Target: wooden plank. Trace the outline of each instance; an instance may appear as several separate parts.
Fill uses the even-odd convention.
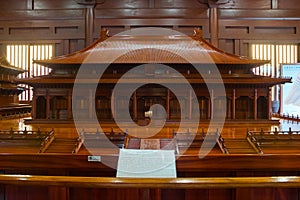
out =
[[[198,171],[197,172],[212,170],[220,170],[221,165],[223,170],[273,170],[271,171],[288,169],[290,171],[298,171],[300,167],[300,162],[299,155],[224,155],[220,153],[220,155],[209,155],[201,159],[197,156],[183,156],[177,158],[177,168],[178,172]],[[44,154],[42,157],[41,154],[32,155],[6,154],[1,154],[1,161],[0,166],[3,170],[6,169],[20,168],[21,165],[23,169],[29,169],[27,168],[36,169],[68,169],[73,170],[79,168],[100,171],[104,169],[108,171],[114,171],[103,164],[87,162],[87,155],[77,155],[75,156],[70,153],[62,155],[50,154]],[[107,154],[102,156],[102,158],[117,163],[118,157],[117,155]]]
[[[222,188],[246,188],[250,187],[259,188],[271,187],[294,188],[298,188],[300,183],[300,176],[289,176],[267,177],[220,177],[198,178],[166,178],[162,179],[152,178],[125,178],[103,177],[88,177],[60,176],[22,175],[0,175],[0,183],[4,184],[25,186],[23,185],[54,186],[72,187],[87,188],[155,188],[178,189],[200,189],[209,188],[213,189]],[[265,198],[265,195],[261,196]]]

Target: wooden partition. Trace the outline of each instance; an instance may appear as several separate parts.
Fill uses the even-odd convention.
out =
[[[256,199],[260,200],[271,199],[288,199],[295,200],[299,198],[299,190],[300,186],[299,181],[299,172],[300,160],[298,155],[210,155],[200,160],[197,156],[181,156],[176,162],[178,179],[123,179],[115,178],[116,171],[100,163],[90,162],[87,161],[87,155],[63,155],[55,154],[33,155],[19,155],[7,154],[1,156],[1,170],[4,175],[0,175],[0,181],[1,185],[0,194],[1,199],[28,199],[33,200],[37,199],[62,200],[97,199],[126,199],[130,200],[151,199],[163,200],[165,199],[188,200],[198,199],[201,194],[201,199],[214,200]],[[118,157],[113,155],[109,156],[102,156],[103,159],[109,159],[117,161]],[[6,174],[17,174],[17,176],[6,176]],[[23,175],[39,175],[37,176],[21,176]]]

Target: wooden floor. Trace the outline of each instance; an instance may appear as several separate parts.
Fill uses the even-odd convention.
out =
[[[0,130],[7,130],[11,129],[18,130],[36,130],[39,128],[42,130],[49,131],[53,128],[55,135],[55,139],[44,153],[71,153],[76,147],[76,142],[82,130],[94,132],[97,130],[91,126],[83,126],[78,129],[78,133],[74,125],[70,124],[35,124],[25,125],[23,117],[19,119],[0,120]],[[260,131],[262,128],[264,131],[285,130],[290,126],[294,130],[300,130],[300,124],[288,124],[283,122],[279,125],[272,125],[269,123],[264,124],[256,123],[235,123],[225,124],[222,130],[220,127],[210,127],[209,132],[219,132],[224,139],[228,154],[256,154],[258,153],[247,140],[246,137],[247,130],[252,131]],[[107,147],[104,147],[100,149],[92,147],[94,142],[99,146],[99,141],[93,140],[86,140],[84,144],[88,144],[88,148],[82,146],[77,153],[83,155],[81,154],[97,153],[101,152],[103,154],[118,154],[118,150]],[[30,143],[30,151],[26,151],[26,148],[18,147],[9,140],[1,143],[2,147],[6,145],[14,146],[13,152],[4,152],[0,150],[0,153],[11,153],[15,152],[30,153],[38,153],[40,145],[40,143],[33,141],[27,142],[27,147]],[[175,125],[170,124],[165,126],[165,128],[153,137],[158,138],[173,138],[173,134],[176,129]],[[197,155],[202,145],[195,146],[191,145],[188,149],[179,147],[177,150],[179,154]],[[276,149],[267,147],[270,144],[266,143],[262,143],[263,153],[276,153]],[[116,131],[122,131],[112,125],[107,123],[108,124],[102,125],[102,131],[110,132],[112,127]],[[186,131],[195,132],[208,131],[208,125],[199,126],[199,130],[191,130],[186,124]],[[209,154],[222,154],[221,150],[217,145],[212,150]],[[128,127],[127,131],[129,136],[132,130]],[[293,152],[287,147],[287,153]],[[289,146],[292,148],[295,144]],[[288,145],[284,144],[282,145],[286,146]],[[299,153],[298,151],[294,153]]]
[[[300,143],[298,140],[292,142],[284,137],[277,140],[270,140],[265,134],[261,140],[258,135],[253,134],[258,138],[262,149],[265,153],[274,154],[274,145],[271,150],[268,146],[275,142],[278,146],[291,147],[296,146],[295,154],[290,154],[293,149],[287,149],[284,155],[261,155],[254,151],[246,137],[247,129],[254,132],[263,129],[263,131],[287,130],[290,125],[293,130],[300,130],[300,125],[292,124],[271,125],[267,124],[246,124],[232,123],[220,130],[229,155],[225,155],[221,152],[219,144],[215,145],[212,151],[204,159],[199,159],[199,147],[203,144],[200,139],[189,147],[184,156],[180,156],[177,161],[178,177],[229,177],[286,176],[295,176],[299,175],[300,160],[298,147]],[[115,171],[99,163],[87,162],[87,154],[101,155],[101,159],[117,160],[118,148],[114,148],[114,152],[104,144],[101,150],[94,144],[103,141],[100,137],[88,140],[90,148],[81,147],[76,156],[71,154],[78,140],[79,135],[74,127],[69,124],[38,124],[25,125],[23,119],[0,120],[0,129],[8,130],[12,128],[16,130],[38,130],[49,130],[54,129],[55,138],[56,142],[52,143],[41,156],[38,152],[40,145],[36,140],[22,145],[31,145],[30,148],[23,148],[20,156],[20,148],[11,143],[7,146],[13,146],[18,152],[8,152],[0,148],[2,172],[8,174],[27,174],[32,175],[36,174],[66,176],[82,176],[115,177]],[[225,189],[157,189],[147,190],[146,198],[142,189],[98,189],[49,186],[51,187],[11,185],[0,186],[0,199],[8,199],[12,200],[25,198],[35,200],[40,199],[61,200],[97,199],[134,200],[147,199],[162,200],[168,199],[183,200],[205,199],[210,200],[263,200],[267,199],[274,200],[282,199],[299,200],[300,194],[299,188],[247,188]],[[171,138],[175,126],[169,125],[157,137],[165,136]],[[112,128],[110,124],[106,124],[102,130],[109,132]],[[215,131],[216,127],[212,127],[211,131]],[[203,127],[205,133],[208,127]],[[198,132],[203,131],[200,126]],[[115,126],[113,131],[118,131]],[[132,130],[128,129],[129,135]],[[165,142],[160,145],[166,146]]]
[[[25,125],[23,117],[20,119],[0,120],[0,130],[9,130],[11,127],[15,130],[19,129],[23,130],[26,126],[27,130],[35,130],[39,128],[45,130],[49,130],[54,129],[56,137],[65,138],[75,138],[79,136],[74,125],[70,124],[33,124]],[[259,123],[231,123],[227,125],[225,124],[221,132],[222,136],[225,138],[245,138],[247,129],[251,131],[259,131],[262,129],[266,131],[274,130],[276,128],[281,131],[283,126],[287,130],[291,125],[293,130],[300,129],[300,124],[290,124],[282,123],[279,125],[275,125]],[[172,137],[173,131],[176,127],[172,124],[166,126],[163,131],[159,132],[165,137]],[[105,124],[101,126],[103,130],[109,132],[113,125],[111,124]],[[198,131],[200,131],[203,127],[205,132],[209,128],[204,124],[202,128],[201,124]],[[79,132],[82,129],[88,130],[90,128],[85,128],[85,126],[79,127]],[[212,126],[210,131],[214,132],[218,128]],[[129,134],[131,130],[129,127],[127,130]],[[91,128],[91,131],[95,131],[95,128]],[[117,131],[118,128],[114,127],[113,128]],[[190,130],[191,133],[196,130]],[[186,129],[189,128],[187,124]],[[160,137],[158,134],[156,137]]]

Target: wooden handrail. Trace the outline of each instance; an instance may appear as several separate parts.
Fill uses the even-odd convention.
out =
[[[247,131],[247,136],[249,135],[253,135],[254,137],[258,137],[262,138],[266,135],[276,135],[274,136],[283,135],[300,135],[300,131],[293,131],[292,132],[291,127],[290,127],[288,131],[279,130],[278,131],[276,127],[274,131],[265,131],[262,129],[259,131]]]
[[[9,130],[0,130],[0,135],[3,136],[8,135],[12,138],[22,136],[25,138],[28,136],[34,136],[38,138],[38,137],[42,137],[40,138],[53,134],[54,132],[54,130],[53,129],[49,131],[42,131],[39,129],[35,131],[33,130],[27,130],[26,126],[24,130],[13,130],[13,128],[12,128]]]
[[[268,177],[224,177],[202,178],[122,178],[100,177],[85,177],[63,176],[48,176],[26,175],[6,175],[2,174],[0,177],[0,183],[7,185],[19,185],[23,186],[26,185],[49,186],[77,187],[84,188],[157,188],[180,189],[192,189],[225,188],[265,187],[277,187],[300,188],[300,176],[290,176]]]
[[[53,129],[50,133],[49,131],[49,135],[42,141],[41,146],[39,152],[40,153],[44,153],[50,145],[54,140],[55,138]]]
[[[77,154],[84,142],[84,137],[79,137],[78,136],[77,141],[73,150],[72,149],[72,154]]]
[[[291,114],[286,114],[282,113],[284,114],[279,114],[273,113],[272,116],[278,118],[288,121],[299,123],[300,121],[299,115],[294,116],[293,114],[289,115]]]

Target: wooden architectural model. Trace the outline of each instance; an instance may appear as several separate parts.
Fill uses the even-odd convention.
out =
[[[196,94],[198,102],[190,95],[191,91],[182,90],[177,98],[170,90],[158,84],[147,84],[137,89],[131,97],[129,106],[131,117],[137,121],[145,120],[147,111],[154,104],[160,104],[166,109],[167,121],[177,121],[182,114],[187,121],[194,118],[194,110],[199,109],[201,120],[208,120],[219,117],[219,113],[226,112],[226,120],[271,120],[271,101],[270,88],[275,85],[291,82],[289,78],[276,78],[254,75],[252,68],[268,63],[266,61],[254,60],[226,53],[212,45],[202,38],[201,31],[196,30],[194,36],[175,36],[171,37],[161,36],[116,36],[109,38],[107,30],[104,30],[99,39],[87,48],[72,54],[51,59],[35,61],[37,63],[53,69],[50,75],[19,80],[23,83],[28,84],[34,88],[33,101],[32,121],[36,122],[45,120],[62,121],[72,121],[73,114],[86,115],[81,117],[88,119],[95,117],[90,112],[95,109],[99,121],[111,121],[115,115],[118,119],[126,120],[117,110],[128,109],[120,95],[116,98],[112,92],[113,88],[122,75],[137,66],[143,64],[165,64],[180,72],[191,84]],[[90,66],[86,74],[95,74],[105,63],[111,63],[99,81],[99,85],[96,94],[92,94],[92,91],[87,95],[76,98],[75,106],[83,112],[72,113],[72,91],[77,73],[82,64]],[[130,83],[146,82],[151,79],[160,79],[162,83],[177,83],[177,77],[172,75],[168,70],[161,69],[155,65],[149,65],[140,70],[135,71]],[[208,89],[204,80],[195,69],[192,64],[197,64],[209,78],[210,84],[217,84],[215,72],[210,70],[207,66],[215,64],[221,75],[226,91],[225,95],[221,96],[215,91]],[[197,43],[198,47],[188,52],[200,58],[194,63],[170,52],[173,46],[177,46],[179,52],[193,44]],[[128,46],[137,44],[144,46],[142,49],[129,51],[112,62],[111,58],[126,50]],[[154,43],[162,45],[165,51],[146,47]],[[100,56],[99,60],[90,60],[89,55],[96,51]],[[211,59],[211,64],[200,52],[206,53]],[[179,103],[186,107],[185,113],[181,113]],[[117,42],[118,48],[111,49]],[[90,76],[86,76],[87,81]]]
[[[273,95],[280,86],[296,80],[281,76],[287,64],[299,65],[300,31],[300,0],[89,0],[1,0],[0,5],[0,54],[17,63],[25,63],[29,70],[27,78],[15,78],[24,71],[9,65],[5,58],[0,59],[0,200],[145,200],[300,200],[300,118],[293,115],[282,115],[286,108],[281,107],[277,115],[273,114],[272,100],[283,99],[286,89],[277,90],[282,94]],[[141,178],[139,173],[135,178],[117,178],[119,156],[122,151],[140,151],[137,149],[151,150],[174,150],[177,178]],[[147,132],[149,122],[158,128],[165,117],[166,122],[161,130],[151,137],[143,137],[143,132]],[[135,35],[129,33],[140,28],[144,29],[168,30],[169,32],[158,31]],[[24,90],[16,84],[24,84],[33,90],[22,96],[22,101],[18,101],[18,95]],[[147,158],[160,162],[155,157],[142,155],[145,169],[150,165]],[[165,114],[150,107],[159,104],[164,108]],[[143,84],[129,94],[127,86]],[[129,157],[130,167],[140,164]],[[31,117],[17,114],[24,111],[31,112]],[[201,156],[201,149],[210,150],[206,156]],[[124,91],[115,91],[116,86],[125,86]],[[49,67],[51,72],[42,76],[36,74],[47,72]],[[169,88],[166,84],[174,85],[176,90]],[[76,119],[83,119],[78,126]],[[225,113],[225,125],[221,120]],[[138,125],[140,130],[136,131],[133,127]],[[32,105],[22,105],[26,101]],[[56,57],[48,59],[50,54]],[[207,143],[214,147],[207,148]]]
[[[3,118],[7,117],[24,113],[29,113],[32,107],[27,104],[20,104],[19,102],[18,95],[24,91],[24,88],[17,86],[17,84],[15,80],[18,74],[25,72],[24,70],[16,67],[9,64],[5,57],[1,57],[0,60],[0,114],[1,114],[0,118],[5,117]]]

